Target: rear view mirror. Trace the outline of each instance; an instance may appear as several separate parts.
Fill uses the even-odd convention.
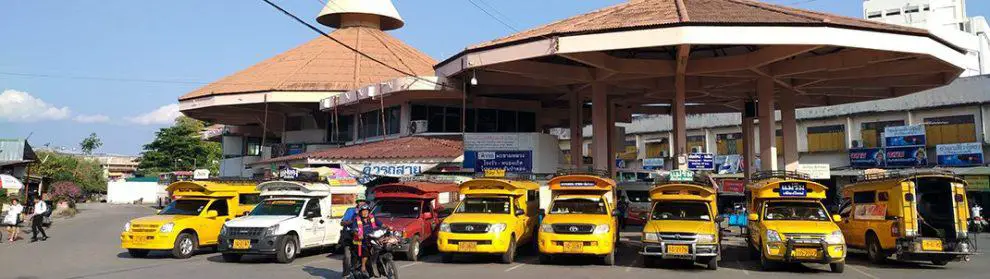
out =
[[[833,221],[836,222],[840,222],[842,221],[842,217],[839,215],[832,215]]]
[[[215,210],[208,210],[205,214],[205,216],[203,217],[209,218],[213,218],[219,216],[217,211]]]
[[[759,220],[759,216],[757,215],[758,214],[752,213],[748,215],[748,221],[757,221]]]
[[[520,216],[520,215],[524,215],[525,213],[525,211],[521,209],[516,209],[515,211],[515,215]]]
[[[423,218],[426,219],[430,219],[434,218],[433,213],[431,212],[424,212],[422,215]]]

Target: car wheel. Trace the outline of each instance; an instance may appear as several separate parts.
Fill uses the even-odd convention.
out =
[[[516,246],[516,241],[514,235],[510,240],[509,246],[506,252],[502,254],[501,259],[501,263],[506,264],[510,264],[514,261]]]
[[[185,259],[191,257],[198,249],[198,241],[196,236],[192,234],[187,232],[183,232],[178,235],[173,246],[172,253],[173,257],[180,259]]]
[[[409,261],[414,261],[412,262],[418,261],[418,257],[420,253],[420,245],[419,236],[415,234],[410,241],[409,247],[407,251],[406,252],[406,259]]]
[[[544,254],[540,254],[538,258],[540,264],[548,264],[552,263],[552,259],[553,260],[551,255]]]
[[[770,260],[764,255],[762,251],[759,251],[760,257],[761,269],[765,271],[770,271],[776,268],[775,262],[774,262]]]
[[[282,237],[277,246],[276,259],[279,263],[291,263],[294,259],[298,253],[298,242],[295,235],[288,234]]]
[[[604,265],[609,266],[614,266],[615,264],[615,250],[613,249],[610,253],[604,256],[603,261]]]
[[[833,263],[829,264],[830,269],[832,273],[843,273],[844,271],[845,264],[840,262],[841,263]]]
[[[442,253],[441,256],[441,262],[444,263],[449,263],[453,262],[454,258],[454,255],[452,254],[446,253]]]
[[[149,250],[133,249],[128,249],[128,254],[133,258],[143,258],[147,257],[150,251]]]
[[[717,270],[718,268],[718,257],[712,257],[707,261],[706,266],[706,268],[709,270]]]
[[[231,262],[229,263],[239,262],[242,257],[242,255],[241,254],[223,253],[221,255],[224,262]]]
[[[867,237],[867,255],[869,261],[875,264],[881,264],[886,261],[886,256],[883,251],[879,241],[876,236],[871,233]]]

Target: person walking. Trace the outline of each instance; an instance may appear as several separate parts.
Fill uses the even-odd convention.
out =
[[[49,238],[43,227],[43,224],[45,215],[49,210],[48,206],[43,199],[37,198],[35,201],[33,214],[32,219],[32,238],[31,242],[36,242],[38,239],[38,233],[40,232],[42,236],[41,240],[44,241]]]
[[[9,236],[8,241],[12,242],[17,240],[19,230],[18,225],[20,221],[20,217],[23,211],[23,206],[19,204],[19,200],[15,198],[11,200],[9,205],[8,210],[4,216],[2,222],[7,231]]]

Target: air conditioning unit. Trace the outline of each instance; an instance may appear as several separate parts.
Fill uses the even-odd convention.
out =
[[[860,148],[861,146],[861,144],[859,140],[852,140],[851,144],[853,148]]]
[[[415,121],[410,121],[408,129],[410,135],[425,133],[428,132],[428,121],[426,120],[413,120]]]

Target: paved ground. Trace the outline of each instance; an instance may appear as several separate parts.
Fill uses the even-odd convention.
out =
[[[131,218],[152,214],[154,210],[138,206],[97,204],[93,205],[81,205],[82,212],[73,219],[58,219],[49,231],[52,238],[44,242],[30,243],[25,240],[0,244],[0,278],[138,278],[151,275],[157,278],[339,278],[340,262],[336,256],[310,253],[291,264],[278,264],[261,257],[246,258],[244,263],[223,263],[218,254],[204,250],[201,254],[189,259],[181,260],[172,259],[163,254],[154,254],[148,259],[132,259],[119,246],[118,237],[123,224]],[[566,264],[554,265],[540,265],[533,253],[523,253],[518,263],[507,265],[495,263],[495,259],[483,258],[458,258],[457,263],[441,264],[437,255],[426,256],[423,262],[398,262],[401,278],[454,278],[461,277],[484,278],[607,278],[804,278],[808,277],[827,278],[986,278],[990,270],[990,256],[980,256],[967,263],[952,263],[945,267],[906,263],[875,265],[866,263],[863,255],[854,254],[849,260],[846,272],[841,275],[827,273],[827,266],[813,265],[793,265],[774,272],[759,271],[758,262],[749,260],[739,239],[729,239],[724,258],[718,271],[708,271],[699,266],[669,265],[652,269],[643,268],[634,251],[636,233],[625,233],[619,257],[619,265],[612,267],[594,265],[594,260],[578,258],[565,259]],[[981,236],[981,244],[990,245],[990,236]]]

